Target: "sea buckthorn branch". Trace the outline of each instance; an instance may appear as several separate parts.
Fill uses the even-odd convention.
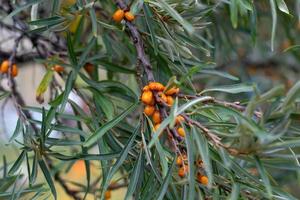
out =
[[[152,67],[148,58],[144,50],[144,44],[140,34],[138,30],[134,24],[130,21],[126,20],[125,24],[129,31],[129,34],[135,46],[137,52],[138,58],[139,62],[140,61],[144,68],[147,78],[148,81],[154,81],[154,75],[153,77]],[[116,3],[119,8],[125,11],[129,11],[128,7],[124,1],[120,0],[116,0]]]
[[[225,107],[229,107],[237,110],[242,112],[246,110],[246,107],[241,105],[240,106],[240,102],[230,102],[219,100],[213,97],[209,97],[211,98],[207,101],[202,103],[213,103],[224,106]],[[201,95],[192,95],[178,94],[179,99],[180,98],[189,99],[193,99],[201,97]],[[262,117],[262,113],[258,111],[254,111],[254,113],[256,116],[256,117],[260,118]]]

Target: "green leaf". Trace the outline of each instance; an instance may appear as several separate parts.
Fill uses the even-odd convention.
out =
[[[115,81],[111,81],[107,80],[103,81],[96,81],[88,79],[87,77],[80,73],[80,77],[90,86],[104,93],[115,96],[120,98],[125,99],[131,102],[136,102],[138,99],[136,95],[130,88],[123,84],[119,82]]]
[[[76,68],[77,66],[77,58],[75,52],[74,45],[73,47],[72,37],[70,33],[68,31],[67,38],[67,46],[69,59],[71,63],[73,68]]]
[[[50,82],[51,83],[53,76],[53,72],[52,70],[48,70],[46,74],[45,74],[38,87],[36,91],[36,98],[41,104],[44,100],[43,96],[49,86]]]
[[[299,48],[300,50],[300,45],[294,45],[290,46],[287,48],[283,50],[283,52],[294,51],[298,50]]]
[[[176,159],[174,156],[173,161],[168,171],[167,175],[164,180],[163,183],[158,192],[157,198],[155,199],[159,200],[162,200],[164,197],[166,193],[170,183],[172,176],[172,172],[175,165],[175,161]]]
[[[277,13],[275,4],[274,0],[269,0],[271,8],[272,18],[272,25],[271,40],[271,49],[273,52],[274,48],[275,36],[276,32],[277,20]]]
[[[100,138],[108,131],[116,125],[122,120],[129,114],[137,107],[138,103],[134,103],[119,115],[112,120],[108,122],[102,126],[98,129],[97,128],[96,132],[89,136],[85,142],[84,142],[83,146],[88,147],[92,145],[94,143]]]
[[[95,39],[97,38],[93,37],[92,38],[89,42],[87,46],[84,50],[80,57],[78,66],[81,67],[86,61],[88,57],[90,52],[95,45],[97,40]]]
[[[141,176],[140,175],[141,171],[142,173],[142,163],[144,158],[142,157],[144,156],[143,151],[141,151],[133,169],[133,171],[130,176],[130,180],[126,194],[125,199],[126,200],[131,199],[132,196],[136,189],[137,185],[138,182]]]
[[[18,7],[14,10],[7,16],[6,17],[6,18],[10,18],[14,16],[20,12],[21,12],[26,9],[33,5],[41,2],[43,0],[32,0],[28,1],[22,5]]]
[[[55,200],[57,199],[57,195],[55,187],[55,185],[52,179],[51,174],[44,160],[41,158],[38,162],[41,169],[47,182],[49,186],[53,196]]]
[[[54,16],[52,17],[46,18],[28,22],[29,25],[42,26],[51,26],[56,25],[65,21],[65,18],[64,18],[60,16]]]
[[[205,74],[215,75],[229,79],[234,81],[238,81],[239,79],[239,78],[227,73],[227,72],[212,70],[203,69],[199,72]]]
[[[22,132],[23,128],[23,125],[20,118],[19,118],[17,122],[16,127],[13,134],[9,140],[9,142],[11,142],[18,137],[18,135]]]
[[[289,14],[289,11],[287,6],[285,2],[283,1],[285,0],[276,0],[277,5],[279,10],[287,14]]]
[[[26,152],[27,151],[23,150],[17,159],[14,163],[12,167],[10,169],[8,173],[9,175],[13,175],[20,167],[25,157],[26,153]]]
[[[188,168],[189,166],[188,175],[189,184],[188,193],[188,199],[195,199],[195,161],[195,148],[194,139],[195,135],[191,132],[185,129],[187,128],[184,125],[185,132],[187,133],[185,139],[187,148],[188,162]]]
[[[254,156],[254,157],[256,164],[257,167],[263,182],[267,191],[268,196],[271,200],[272,196],[272,187],[270,183],[270,181],[267,175],[267,173],[260,160],[258,157],[259,156]]]
[[[232,24],[234,28],[237,28],[238,20],[238,0],[231,0],[230,3],[230,15]]]
[[[108,187],[111,180],[113,176],[121,166],[127,157],[130,151],[135,140],[136,135],[139,133],[140,127],[140,122],[135,129],[133,133],[124,147],[120,154],[120,156],[117,160],[116,162],[109,171],[107,177],[105,178],[105,182],[104,182],[102,191],[102,195],[103,197],[104,193]]]
[[[298,81],[289,91],[286,96],[282,105],[282,108],[285,108],[293,103],[296,98],[300,96],[300,81]]]
[[[253,85],[243,84],[233,84],[235,85],[218,86],[213,88],[209,88],[202,91],[199,93],[202,94],[208,92],[216,91],[219,92],[223,92],[227,93],[236,94],[246,92],[253,92]]]
[[[165,1],[163,0],[157,0],[157,2],[159,2],[163,9],[169,13],[173,18],[185,28],[188,33],[192,34],[194,31],[194,29],[192,25],[188,22],[173,8]]]
[[[0,100],[4,99],[10,95],[12,93],[8,92],[2,92],[4,93],[0,94]]]
[[[92,24],[92,29],[93,35],[96,39],[98,37],[98,33],[96,32],[98,32],[97,27],[97,17],[95,11],[93,7],[91,7],[89,11]]]
[[[105,58],[101,59],[100,59],[93,62],[94,63],[98,64],[102,66],[109,71],[122,73],[129,74],[134,74],[135,72],[135,70],[125,68],[118,65],[112,62],[107,61],[107,59]]]
[[[74,84],[76,77],[76,72],[72,70],[69,74],[67,79],[66,81],[65,88],[65,92],[64,90],[62,98],[61,102],[60,111],[62,114],[64,110],[67,103],[68,98]]]
[[[101,109],[104,113],[108,120],[112,120],[114,115],[114,106],[112,102],[105,96],[99,92],[91,88],[92,91],[94,96],[95,102]]]
[[[208,177],[209,181],[208,185],[209,189],[212,185],[213,181],[213,175],[211,162],[209,149],[207,140],[206,139],[203,135],[202,133],[195,132],[197,131],[193,125],[191,128],[192,130],[191,134],[192,133],[195,139],[197,146],[199,153],[200,151],[201,158],[204,164],[204,169]]]

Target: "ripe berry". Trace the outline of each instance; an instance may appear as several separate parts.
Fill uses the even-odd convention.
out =
[[[152,118],[152,119],[155,125],[156,124],[161,123],[161,116],[159,111],[157,110],[156,110],[153,115]]]
[[[208,183],[208,178],[206,176],[202,176],[200,179],[200,183],[204,185],[207,185]]]
[[[183,164],[183,161],[181,156],[178,156],[176,162],[177,165],[180,166]]]
[[[150,89],[148,85],[147,85],[143,87],[142,91],[149,91]]]
[[[172,106],[174,102],[174,98],[173,100],[172,96],[167,96],[167,104],[170,106]]]
[[[85,70],[90,74],[92,74],[94,70],[94,65],[90,63],[86,63],[84,67]]]
[[[179,88],[173,87],[169,89],[164,93],[167,95],[173,95],[179,93]]]
[[[64,67],[63,67],[59,65],[54,65],[54,67],[52,69],[57,72],[59,73],[64,71]]]
[[[136,18],[135,17],[131,12],[126,12],[125,15],[126,20],[131,22],[132,21]]]
[[[144,112],[147,116],[152,116],[155,110],[155,106],[153,106],[147,105],[146,107],[145,105]]]
[[[10,61],[6,60],[2,62],[1,67],[0,69],[1,73],[7,73],[8,71],[9,66],[9,62]]]
[[[154,127],[154,131],[157,131],[160,125],[160,123],[156,124]]]
[[[159,91],[158,95],[163,101],[167,103],[167,99],[168,100],[166,95],[164,93],[160,92]]]
[[[183,166],[181,167],[180,167],[178,171],[178,175],[182,178],[185,176],[188,171],[188,167],[187,166]]]
[[[104,195],[105,200],[107,200],[111,198],[111,191],[109,190],[107,190]]]
[[[149,82],[149,87],[151,90],[158,91],[163,91],[165,88],[161,83],[157,82],[151,82],[150,84]]]
[[[185,137],[185,132],[183,128],[181,127],[177,129],[178,134],[182,137]]]
[[[141,99],[143,103],[147,105],[151,105],[152,104],[154,99],[153,94],[151,91],[146,91],[142,93],[142,95]]]
[[[181,124],[180,123],[185,121],[184,117],[183,117],[180,115],[178,115],[175,120],[176,125],[177,124]]]
[[[116,22],[121,22],[121,21],[124,17],[124,11],[120,9],[119,9],[116,11],[115,12],[113,15],[113,20]]]
[[[16,64],[13,64],[11,74],[12,77],[16,77],[18,74],[18,68]]]

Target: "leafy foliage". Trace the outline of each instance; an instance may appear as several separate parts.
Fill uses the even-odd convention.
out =
[[[299,61],[296,24],[298,1],[271,0],[267,1],[236,0],[220,1],[174,1],[168,0],[130,1],[100,1],[64,0],[42,1],[33,0],[6,2],[12,8],[5,13],[3,23],[8,23],[33,43],[34,62],[42,63],[46,70],[44,77],[36,91],[37,100],[42,103],[47,90],[52,92],[45,106],[31,107],[25,104],[15,86],[8,90],[1,88],[0,100],[11,97],[20,116],[9,142],[17,144],[21,152],[14,162],[8,163],[4,156],[0,186],[0,198],[18,199],[23,198],[47,198],[50,193],[55,199],[59,197],[55,182],[59,183],[69,195],[76,199],[84,199],[89,195],[101,199],[106,198],[106,192],[124,187],[128,190],[124,199],[296,199],[289,190],[282,188],[282,178],[278,174],[286,171],[298,177],[300,166],[298,159],[300,143],[299,134],[299,105],[300,81],[287,87],[277,84],[267,87],[256,84],[244,75],[249,64],[249,57],[259,55],[255,60],[273,59],[283,65]],[[152,74],[155,80],[166,86],[164,92],[173,87],[180,87],[180,93],[175,95],[173,106],[159,105],[166,113],[158,129],[143,112],[139,97],[142,92],[142,87],[152,81]],[[84,160],[86,184],[60,178],[64,170],[72,168],[80,160]],[[120,23],[114,22],[111,17],[118,7],[124,10],[124,4],[135,16],[135,21],[124,20]],[[178,175],[179,166],[176,160],[184,156],[187,173],[183,176]],[[240,74],[222,66],[227,63],[241,65]],[[279,51],[280,41],[286,36],[290,44]],[[186,137],[177,137],[175,129],[179,126],[183,128]],[[18,61],[20,54],[13,53],[4,59]],[[209,179],[207,183],[199,181],[198,174]],[[185,120],[176,125],[176,118],[180,114]],[[55,65],[63,66],[63,71],[53,71]],[[50,42],[46,48],[41,50],[38,45]],[[98,165],[97,172],[92,173],[92,165]],[[52,40],[54,36],[61,39],[63,44]],[[26,162],[27,174],[20,171]],[[299,66],[290,70],[299,74]],[[68,184],[76,186],[76,190],[68,188]],[[42,176],[43,180],[39,185],[37,178]],[[13,78],[2,76],[9,79],[14,86]],[[78,101],[73,100],[70,95],[75,95]],[[19,51],[17,43],[14,51]]]

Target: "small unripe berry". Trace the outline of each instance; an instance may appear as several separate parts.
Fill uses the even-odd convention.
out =
[[[146,107],[145,105],[144,112],[147,116],[152,116],[155,110],[155,106],[147,105]]]
[[[156,124],[161,123],[161,116],[159,111],[157,110],[156,110],[153,115],[152,118],[152,119],[155,125]]]
[[[7,73],[8,71],[9,66],[9,62],[10,61],[6,60],[2,62],[1,67],[0,69],[1,73]]]
[[[185,137],[185,132],[183,128],[181,127],[177,129],[178,134],[182,137]]]
[[[116,11],[115,12],[113,15],[113,20],[116,22],[121,22],[121,21],[124,17],[124,11],[120,9],[119,9]]]
[[[132,21],[136,18],[135,17],[131,12],[126,12],[125,15],[126,20],[131,22]]]
[[[146,91],[142,93],[142,95],[141,99],[143,103],[147,105],[151,105],[152,104],[154,99],[153,94],[151,91]]]

